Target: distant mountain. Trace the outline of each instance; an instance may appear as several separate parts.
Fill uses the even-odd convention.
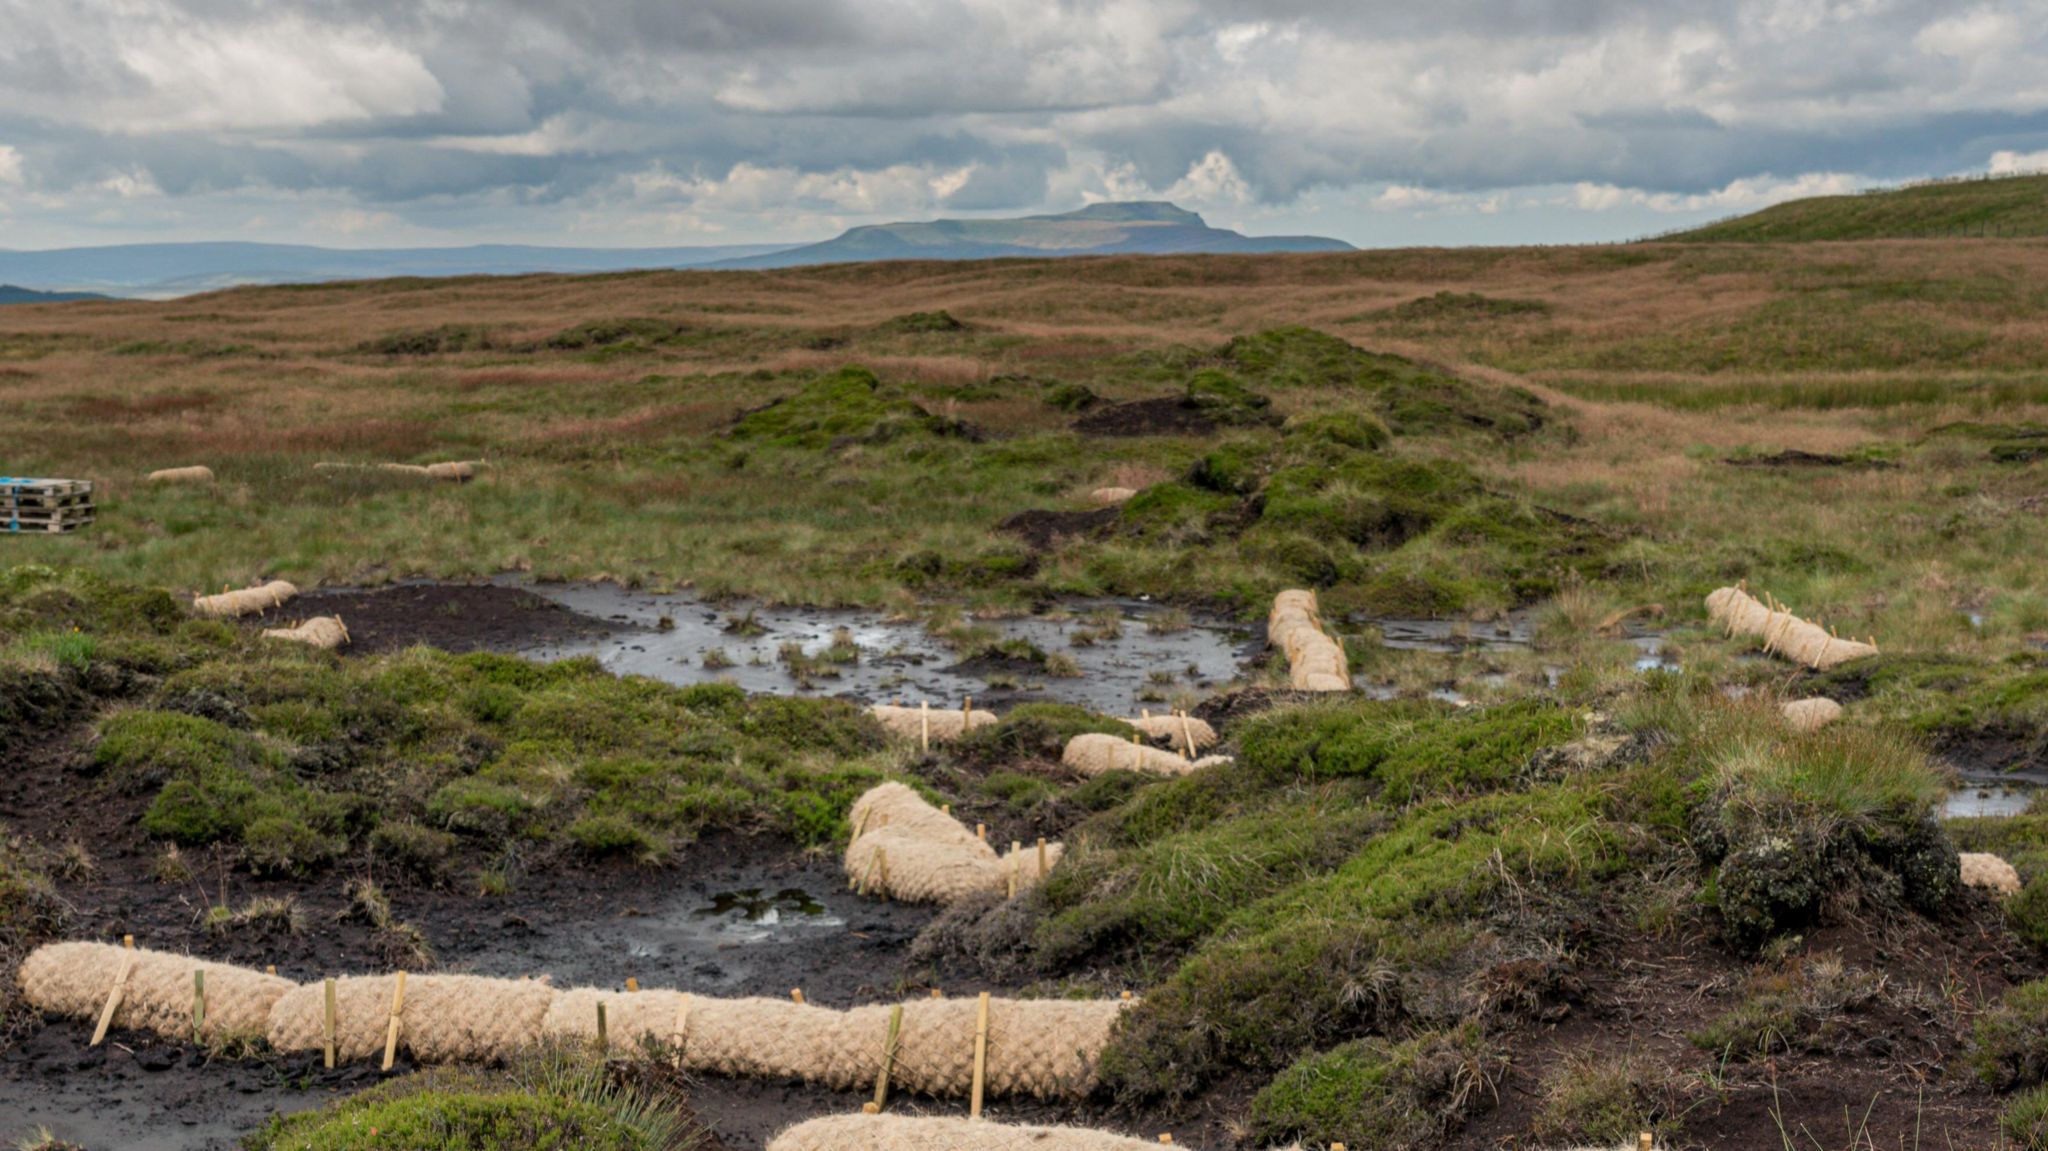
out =
[[[723,260],[778,250],[779,245],[736,245],[701,247],[620,249],[493,245],[450,248],[386,249],[347,249],[237,242],[208,242],[124,245],[32,251],[0,250],[0,281],[44,289],[100,291],[115,295],[161,298],[248,284],[296,283],[409,276],[507,275],[545,272],[580,273],[701,266]]]
[[[1208,226],[1201,216],[1166,202],[1100,203],[1064,214],[1002,219],[943,219],[929,222],[874,225],[854,228],[831,241],[722,261],[712,266],[724,269],[758,269],[885,260],[961,260],[993,258],[1133,254],[1320,252],[1352,250],[1344,241],[1314,236],[1252,236]]]
[[[15,304],[49,303],[84,300],[104,300],[113,298],[102,294],[87,292],[48,292],[19,287],[11,284],[0,283],[0,305]]]
[[[1850,195],[1823,196],[1789,201],[1756,212],[1659,238],[1679,242],[1751,241],[1778,242],[1977,236],[2048,236],[2048,176],[2029,175],[1941,181]]]

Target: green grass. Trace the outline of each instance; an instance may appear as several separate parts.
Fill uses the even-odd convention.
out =
[[[1365,1038],[1301,1060],[1277,1077],[1253,1099],[1250,1120],[1254,1137],[1271,1146],[1297,1139],[1314,1145],[1343,1141],[1379,1151],[1431,1151],[1460,1126],[1465,1116],[1487,1102],[1490,1055],[1476,1027],[1442,1033],[1431,1033],[1397,1043]]]
[[[725,684],[684,688],[608,674],[591,659],[544,665],[496,655],[453,656],[421,648],[373,659],[352,659],[262,642],[226,625],[160,621],[150,598],[97,578],[16,569],[0,587],[0,619],[46,619],[57,606],[117,673],[147,666],[156,686],[101,718],[90,759],[102,787],[148,797],[142,827],[153,836],[180,845],[238,844],[258,872],[301,875],[320,870],[363,844],[414,869],[436,869],[460,840],[485,849],[505,839],[570,844],[587,854],[657,861],[707,828],[769,827],[807,845],[838,837],[850,801],[891,769],[880,728],[863,710],[841,701],[749,696]],[[44,694],[62,700],[70,668],[2,665],[8,706],[27,715]],[[196,705],[247,724],[239,726],[173,709]]]
[[[564,1050],[524,1058],[503,1072],[422,1071],[374,1087],[311,1112],[275,1118],[243,1142],[246,1151],[361,1151],[397,1147],[426,1151],[497,1151],[508,1147],[544,1151],[686,1151],[709,1144],[677,1088],[654,1081],[636,1082],[617,1069]]]
[[[1897,238],[1965,238],[1973,236],[2048,236],[2048,175],[1955,180],[1846,195],[1805,198],[1663,238],[1673,242],[1771,242]]]

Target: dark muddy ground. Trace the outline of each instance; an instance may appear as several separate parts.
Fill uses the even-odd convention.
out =
[[[1217,432],[1217,425],[1197,407],[1182,398],[1169,397],[1111,405],[1093,410],[1075,422],[1074,429],[1084,435],[1110,437],[1161,435],[1209,436]]]
[[[372,654],[422,644],[457,653],[481,650],[508,651],[535,644],[597,640],[620,629],[614,622],[577,613],[531,590],[498,584],[467,585],[435,582],[401,584],[379,589],[324,589],[306,593],[276,614],[290,619],[316,615],[339,615],[349,630],[353,654]]]
[[[76,842],[92,857],[91,869],[57,879],[69,911],[68,938],[114,940],[133,933],[139,945],[253,966],[272,966],[298,980],[390,969],[390,952],[369,926],[346,915],[345,883],[368,876],[385,886],[395,917],[420,927],[434,952],[434,970],[504,976],[547,974],[558,985],[681,987],[721,996],[783,996],[800,987],[811,1002],[837,1007],[925,994],[1013,990],[965,972],[910,963],[908,946],[936,911],[851,895],[833,854],[801,852],[784,841],[726,835],[694,844],[666,867],[594,866],[569,856],[530,859],[506,895],[477,895],[467,859],[434,884],[379,872],[361,858],[307,882],[255,879],[204,853],[192,853],[193,878],[166,885],[151,875],[159,850],[140,830],[141,798],[104,794],[76,770],[86,751],[83,728],[25,750],[17,770],[0,775],[0,817],[50,849]],[[208,1060],[201,1051],[143,1033],[114,1032],[102,1048],[91,1049],[88,1021],[42,1018],[16,1003],[0,1032],[0,1141],[26,1136],[41,1127],[88,1148],[199,1151],[229,1148],[271,1116],[315,1107],[383,1078],[369,1065],[323,1070],[316,1055]],[[773,1132],[808,1116],[858,1109],[865,1093],[837,1093],[798,1083],[715,1079],[699,1082],[692,1095],[698,1112],[731,1149],[757,1147]],[[1171,1130],[1187,1145],[1227,1147],[1225,1093],[1170,1118],[1026,1101],[991,1101],[989,1116],[1020,1121],[1081,1121],[1149,1134]],[[302,918],[298,929],[208,931],[201,917],[215,903],[239,907],[259,896],[291,896]],[[1024,839],[1059,830],[1007,812],[967,808],[963,817],[988,823],[993,838]],[[960,1101],[904,1098],[897,1105],[906,1112],[960,1113]]]

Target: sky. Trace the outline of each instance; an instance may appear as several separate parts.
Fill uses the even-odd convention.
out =
[[[2048,0],[1429,0],[185,0],[0,0],[0,249],[226,238],[361,247],[513,242],[583,246],[680,246],[817,240],[864,222],[1067,210],[1100,200],[1168,199],[1247,233],[1322,233],[1363,245],[1579,242],[1632,238],[1807,196],[1934,176],[2048,167]]]

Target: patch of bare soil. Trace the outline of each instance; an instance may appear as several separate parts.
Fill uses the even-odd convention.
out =
[[[1088,538],[1102,534],[1117,522],[1120,512],[1116,506],[1081,511],[1059,511],[1043,509],[1032,509],[1012,515],[997,525],[998,531],[1018,536],[1036,551],[1054,551],[1065,539]]]
[[[598,637],[622,630],[616,623],[579,614],[526,589],[494,585],[418,583],[368,590],[314,590],[294,600],[284,616],[340,615],[349,631],[351,641],[345,652],[364,656],[425,643],[449,652],[512,651],[535,645]]]
[[[1216,432],[1218,426],[1197,407],[1178,396],[1110,405],[1090,412],[1075,422],[1074,429],[1084,435],[1104,437],[1127,437],[1157,435],[1209,436]]]
[[[1797,449],[1788,449],[1779,452],[1762,455],[1733,457],[1723,461],[1727,466],[1742,468],[1855,468],[1878,470],[1896,468],[1896,464],[1884,460],[1848,457],[1829,453],[1815,453]]]

